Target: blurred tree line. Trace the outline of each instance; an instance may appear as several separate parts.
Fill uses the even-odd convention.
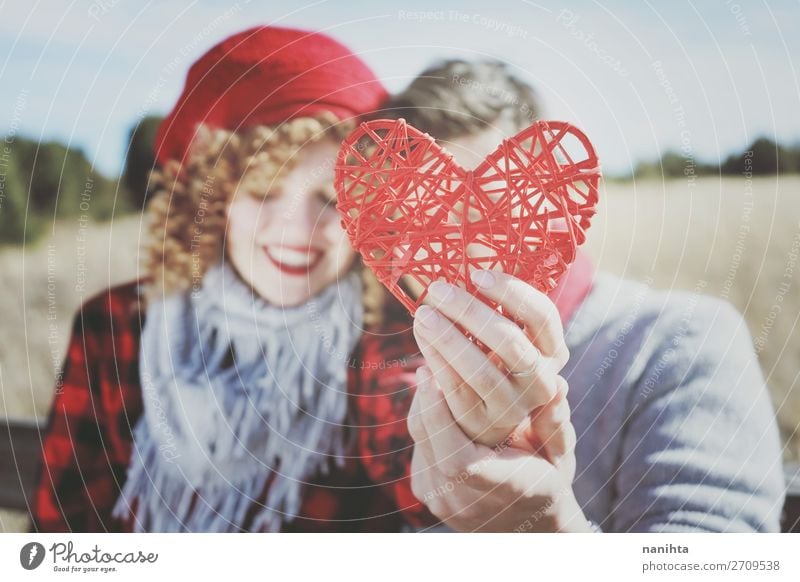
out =
[[[110,179],[95,171],[84,152],[57,142],[38,143],[15,135],[0,142],[0,243],[19,244],[36,240],[58,218],[84,218],[103,220],[142,210],[147,198],[149,173],[154,164],[152,145],[161,117],[150,116],[144,118],[130,130],[124,170],[119,178]],[[659,161],[638,163],[633,178],[663,178],[712,175],[770,175],[800,172],[800,146],[786,147],[766,138],[759,138],[744,151],[730,156],[721,165],[703,164],[676,151],[667,151]]]
[[[130,130],[124,170],[120,179],[109,179],[96,171],[83,151],[57,142],[38,142],[15,135],[0,141],[0,243],[20,244],[35,241],[59,218],[103,220],[142,210],[146,200],[149,173],[154,163],[152,144],[161,117],[145,117]]]
[[[767,138],[757,139],[741,153],[729,155],[720,165],[703,163],[676,151],[667,151],[658,161],[638,163],[632,177],[641,178],[675,178],[679,177],[721,175],[742,176],[748,174],[753,176],[789,173],[800,173],[800,145],[790,146],[781,145]]]

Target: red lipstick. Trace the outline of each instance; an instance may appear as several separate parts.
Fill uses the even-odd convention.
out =
[[[279,259],[280,254],[275,255],[270,251],[271,247],[266,246],[262,247],[266,256],[271,263],[282,272],[291,275],[305,275],[311,272],[319,263],[323,256],[323,251],[317,248],[306,246],[300,246],[282,245],[276,248],[281,248],[301,253],[312,255],[312,259],[307,264],[301,265],[287,264]]]

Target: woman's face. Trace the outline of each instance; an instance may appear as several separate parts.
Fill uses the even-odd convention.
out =
[[[334,164],[339,145],[330,139],[305,145],[296,158],[295,166],[281,172],[280,179],[271,184],[268,192],[249,192],[241,188],[235,193],[228,210],[227,254],[237,272],[266,301],[279,306],[295,306],[303,303],[345,274],[353,263],[354,252],[342,227],[335,207]]]

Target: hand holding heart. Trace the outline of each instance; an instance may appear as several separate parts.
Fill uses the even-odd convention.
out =
[[[470,441],[458,427],[441,390],[436,387],[426,365],[417,370],[418,385],[408,418],[409,431],[415,442],[411,466],[411,491],[441,521],[457,531],[572,532],[590,532],[591,528],[573,492],[572,483],[575,472],[574,454],[570,453],[554,462],[542,456],[508,447],[489,448]]]
[[[558,373],[569,358],[559,314],[550,298],[517,278],[497,271],[472,271],[472,279],[484,296],[502,306],[504,316],[461,288],[438,281],[429,286],[426,303],[417,308],[413,331],[428,366],[419,367],[417,390],[408,417],[409,432],[415,442],[411,468],[412,491],[439,520],[458,531],[491,531],[586,532],[591,530],[571,488],[577,466],[574,452],[576,437],[566,396],[568,384]],[[492,352],[489,356],[460,330],[464,330]],[[508,370],[529,373],[514,375]]]
[[[566,399],[566,381],[558,375],[569,357],[558,312],[549,297],[514,277],[500,272],[473,271],[473,280],[487,298],[501,305],[512,320],[492,309],[484,302],[460,288],[440,281],[431,285],[426,301],[433,304],[420,306],[415,316],[414,331],[417,342],[433,374],[434,382],[442,391],[459,425],[473,441],[494,447],[518,428],[524,438],[513,439],[513,446],[535,450],[545,446],[555,459],[567,454],[575,440]],[[458,328],[465,330],[491,351],[489,356]],[[535,409],[538,423],[521,425]],[[523,329],[514,320],[523,322]]]
[[[411,479],[414,495],[444,522],[459,530],[513,530],[530,523],[526,531],[587,531],[587,524],[573,493],[575,435],[566,398],[567,384],[558,374],[569,358],[559,314],[547,295],[575,257],[596,208],[600,173],[596,155],[586,136],[566,122],[539,122],[506,140],[474,170],[464,170],[431,137],[400,121],[378,120],[361,124],[343,143],[336,166],[337,208],[351,243],[378,278],[414,316],[414,335],[428,365],[418,369],[418,387],[407,422],[415,443]]]
[[[545,294],[574,259],[577,245],[583,242],[597,203],[600,172],[597,157],[587,137],[568,123],[540,121],[505,141],[474,170],[465,170],[429,136],[400,120],[378,120],[363,123],[343,142],[336,165],[337,209],[353,246],[378,278],[416,316],[414,330],[416,339],[463,430],[476,441],[494,446],[517,427],[540,443],[544,441],[531,432],[533,426],[518,426],[537,406],[537,424],[544,424],[548,414],[561,414],[565,403],[542,408],[567,387],[558,374],[568,358],[558,313]],[[482,288],[474,277],[483,268],[495,274],[496,286]],[[502,305],[504,314],[516,313],[525,325],[524,331],[495,310]],[[436,298],[436,290],[448,291],[448,285],[432,281],[449,281],[451,297]],[[400,284],[401,280],[419,293],[413,300]],[[423,302],[436,306],[442,314],[421,306]],[[506,371],[532,374],[523,376],[507,375]],[[461,329],[473,336],[477,344],[470,342]]]

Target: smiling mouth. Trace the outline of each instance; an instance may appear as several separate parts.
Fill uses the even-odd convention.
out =
[[[307,274],[316,267],[323,257],[324,251],[308,247],[266,246],[262,247],[269,261],[283,272],[290,275],[302,275]]]

